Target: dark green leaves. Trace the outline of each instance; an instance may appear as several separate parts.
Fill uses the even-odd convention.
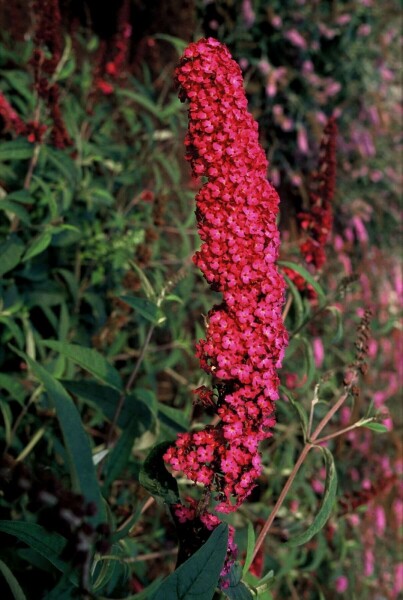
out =
[[[21,587],[12,572],[6,564],[0,559],[0,572],[6,581],[11,592],[15,600],[26,600],[26,597]]]
[[[51,563],[60,571],[65,572],[67,568],[66,563],[59,558],[66,544],[66,539],[57,533],[53,532],[48,532],[45,528],[38,524],[34,523],[15,521],[0,521],[0,531],[13,536],[26,544]]]
[[[43,344],[65,356],[96,377],[108,385],[117,390],[122,390],[123,386],[119,373],[109,363],[104,357],[95,350],[74,344],[70,344],[62,342],[46,340]]]
[[[173,504],[180,502],[178,486],[176,480],[166,469],[162,456],[172,444],[169,442],[163,442],[152,449],[145,460],[140,472],[140,483],[145,488],[153,495],[162,498],[167,504]]]
[[[139,314],[154,325],[161,325],[166,319],[162,311],[159,306],[150,300],[131,296],[121,296],[120,299],[124,302],[130,306]]]
[[[321,505],[312,523],[305,532],[300,533],[289,540],[287,544],[291,546],[298,546],[306,543],[317,533],[324,527],[331,513],[336,499],[337,485],[337,474],[333,456],[329,450],[324,447],[320,447],[320,448],[324,455],[326,468],[326,474],[325,489]]]
[[[20,261],[22,255],[24,251],[24,244],[16,234],[11,234],[7,240],[0,245],[0,254],[1,258],[0,265],[0,278],[6,273],[12,270]]]
[[[71,398],[62,385],[46,370],[23,352],[16,351],[28,364],[36,378],[43,384],[51,403],[55,408],[60,427],[62,432],[68,459],[68,464],[73,487],[77,491],[82,493],[88,502],[94,502],[98,509],[93,521],[99,522],[104,520],[104,506],[94,468],[89,440],[85,432],[78,412]]]
[[[205,544],[162,583],[152,600],[211,600],[214,594],[227,551],[228,533],[228,526],[225,524],[220,524],[213,532]]]

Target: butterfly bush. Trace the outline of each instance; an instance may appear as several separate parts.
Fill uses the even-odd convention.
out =
[[[219,422],[201,430],[178,435],[175,445],[169,448],[164,457],[174,471],[183,472],[189,479],[217,492],[217,511],[230,512],[240,505],[251,492],[262,469],[259,443],[270,437],[275,424],[274,403],[279,398],[277,369],[281,366],[288,338],[282,319],[282,307],[284,299],[284,282],[276,267],[279,244],[279,234],[276,223],[279,199],[276,191],[266,178],[268,163],[258,139],[258,126],[248,111],[241,70],[225,46],[210,37],[192,44],[186,49],[176,71],[180,99],[189,101],[189,127],[185,142],[187,154],[194,176],[206,179],[196,197],[198,230],[203,243],[193,259],[212,289],[222,294],[222,301],[208,312],[206,338],[199,341],[196,352],[202,368],[213,377],[212,390],[203,386],[196,391],[202,403],[215,407]]]

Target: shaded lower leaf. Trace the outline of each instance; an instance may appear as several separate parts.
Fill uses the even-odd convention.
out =
[[[136,440],[141,438],[147,431],[143,423],[138,414],[134,414],[122,433],[117,443],[108,457],[106,464],[105,479],[104,485],[107,489],[126,467],[130,459],[132,449]],[[149,410],[146,406],[144,406],[145,410]],[[151,410],[149,415],[153,417]]]
[[[6,564],[0,559],[0,572],[6,581],[11,592],[15,600],[26,600],[26,597],[18,581],[12,572]]]
[[[9,521],[5,520],[0,522],[0,531],[15,537],[19,540],[27,545],[49,561],[55,567],[62,572],[66,572],[70,568],[68,564],[59,558],[58,558],[64,549],[67,542],[67,540],[56,532],[48,532],[45,528],[38,524],[34,523],[18,521]]]
[[[10,271],[19,264],[20,260],[25,248],[24,244],[20,238],[16,235],[12,234],[5,242],[0,245],[0,254],[1,258],[0,267],[0,278],[6,273]]]
[[[154,496],[161,497],[167,504],[174,504],[180,501],[177,481],[167,470],[162,456],[173,443],[167,442],[163,442],[152,449],[146,458],[141,468],[139,478],[140,484]]]
[[[305,532],[303,532],[288,540],[287,545],[292,546],[298,546],[306,543],[317,533],[324,527],[331,513],[336,499],[337,485],[337,474],[333,456],[331,452],[325,447],[320,448],[324,455],[326,468],[326,472],[325,489],[321,505],[312,523]]]
[[[105,520],[103,500],[100,491],[93,463],[91,449],[88,437],[84,430],[79,413],[71,398],[60,382],[53,377],[49,372],[24,353],[19,351],[15,350],[29,365],[33,373],[43,385],[51,402],[55,408],[60,427],[62,432],[68,459],[70,474],[72,479],[73,489],[82,493],[88,502],[94,502],[97,508],[97,512],[93,519],[96,523]]]
[[[228,526],[222,523],[214,530],[205,544],[173,573],[166,579],[162,583],[155,594],[152,596],[152,600],[211,600],[214,594],[225,558],[227,550],[228,536]]]
[[[233,564],[229,573],[226,577],[226,580],[229,581],[229,586],[224,589],[225,595],[231,600],[253,600],[253,596],[250,590],[245,583],[241,581],[242,573],[242,568],[238,562]]]

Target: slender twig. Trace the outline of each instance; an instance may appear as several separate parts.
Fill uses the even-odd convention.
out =
[[[293,300],[293,296],[290,294],[288,297],[286,304],[283,311],[282,318],[283,322],[284,322],[287,316],[292,304]]]
[[[319,439],[320,433],[328,423],[332,417],[339,409],[347,399],[353,386],[355,381],[355,377],[353,377],[351,382],[345,388],[345,392],[329,410],[319,423],[313,433],[308,438],[297,461],[294,466],[285,484],[275,505],[263,527],[256,542],[252,558],[252,563],[256,556],[273,522],[276,517],[293,482],[299,470],[310,450],[326,438]]]
[[[353,424],[345,428],[323,437],[316,440],[316,444],[321,444],[350,431],[363,426],[368,423],[373,422],[374,418],[367,418],[369,419],[360,420]]]
[[[282,490],[276,503],[262,529],[257,539],[252,557],[252,563],[256,556],[278,512],[281,507],[288,492],[299,470],[311,448],[313,447],[313,444],[307,443],[304,447],[287,480]]]

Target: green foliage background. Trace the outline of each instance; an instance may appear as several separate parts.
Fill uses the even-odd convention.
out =
[[[73,145],[56,149],[46,133],[43,143],[32,143],[0,122],[0,425],[3,461],[1,466],[0,577],[5,579],[11,598],[211,598],[219,575],[205,561],[222,565],[223,553],[219,543],[210,557],[211,540],[157,590],[162,578],[175,568],[176,532],[165,505],[175,502],[179,491],[160,463],[150,460],[150,450],[159,444],[174,440],[177,433],[209,423],[211,416],[192,404],[192,390],[207,381],[194,356],[194,344],[204,333],[204,316],[216,299],[190,261],[199,242],[194,217],[194,196],[198,187],[182,157],[187,118],[173,85],[174,64],[190,38],[167,12],[155,17],[149,34],[133,42],[119,77],[107,96],[96,86],[103,42],[90,26],[70,28],[64,15],[63,52],[55,79],[61,90],[62,115]],[[335,458],[339,484],[334,508],[334,486],[325,521],[301,546],[284,544],[314,524],[325,488],[322,452],[311,453],[272,529],[259,577],[244,573],[248,589],[239,583],[242,573],[233,570],[228,598],[246,599],[344,597],[335,582],[348,577],[347,598],[393,598],[401,539],[397,506],[402,493],[398,462],[401,461],[401,412],[398,403],[399,229],[396,109],[399,93],[396,79],[396,3],[261,1],[251,3],[255,18],[249,25],[241,1],[187,4],[178,24],[195,23],[195,37],[212,34],[225,43],[242,66],[251,111],[258,122],[271,165],[269,175],[278,184],[281,199],[282,265],[294,268],[319,291],[319,305],[316,308],[290,283],[286,324],[292,338],[282,370],[283,398],[278,402],[275,437],[263,448],[264,473],[248,503],[227,521],[236,527],[240,557],[249,554],[257,531],[268,515],[303,445],[303,430],[314,397],[319,419],[338,396],[349,364],[355,357],[356,327],[367,304],[374,310],[369,368],[350,406],[351,422],[376,416],[372,427],[384,433],[360,430],[357,445],[352,438],[338,438],[329,445]],[[339,171],[334,209],[335,229],[325,270],[314,277],[305,271],[298,250],[297,214],[305,205],[321,134],[321,115],[340,113]],[[28,22],[24,40],[13,31],[13,22],[3,6],[4,28],[0,55],[1,92],[24,121],[37,120],[51,126],[46,107],[36,96],[31,65],[34,20]],[[47,490],[42,473],[50,473],[61,484],[54,496],[60,504],[76,501],[69,493],[80,494],[97,509],[82,518],[96,533],[88,533],[88,549],[77,561],[77,546],[69,551],[69,537],[51,526],[49,512],[53,501],[39,494]],[[373,510],[380,505],[388,518],[384,531],[376,537],[371,531]],[[365,547],[374,547],[376,566],[370,574],[365,569]],[[285,32],[296,29],[307,42],[302,48],[290,42]],[[274,96],[265,92],[269,76],[280,75]],[[340,84],[337,94],[324,95],[327,77]],[[325,350],[322,362],[315,358],[315,340],[320,340]],[[303,65],[310,62],[320,82],[308,78]],[[182,494],[195,494],[189,481],[179,481]],[[132,20],[141,15],[142,3],[131,3]],[[293,123],[287,131],[276,107]],[[302,151],[301,130],[308,138],[308,151]],[[328,433],[346,425],[340,416]],[[172,590],[181,586],[192,591],[175,596]],[[112,57],[116,36],[106,43]],[[212,535],[224,537],[225,525]]]

